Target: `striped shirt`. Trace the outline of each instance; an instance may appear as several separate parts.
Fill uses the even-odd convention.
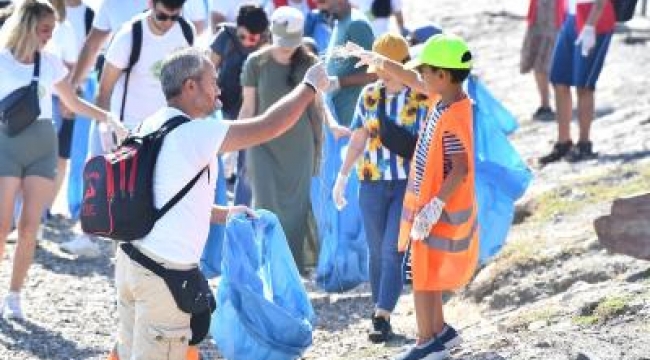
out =
[[[438,102],[432,110],[422,132],[420,134],[420,139],[415,151],[415,163],[413,183],[416,196],[420,195],[420,188],[425,170],[427,157],[438,121],[442,115],[449,107],[449,105]],[[451,156],[455,154],[464,153],[465,149],[462,143],[455,134],[446,131],[443,135],[444,157],[444,178],[448,175],[452,169],[452,165]]]
[[[382,145],[379,135],[379,125],[378,112],[380,83],[374,83],[365,87],[358,100],[354,118],[351,126],[352,130],[363,128],[368,131],[369,137],[365,147],[363,157],[358,161],[357,168],[359,179],[363,181],[398,180],[407,179],[410,168],[410,160],[393,153]],[[417,134],[421,124],[427,115],[429,102],[425,97],[405,87],[401,92],[391,95],[387,93],[385,104],[388,121],[392,121],[408,130],[413,134]]]

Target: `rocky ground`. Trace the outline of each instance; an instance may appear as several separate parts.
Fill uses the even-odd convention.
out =
[[[594,219],[609,212],[609,205],[615,197],[650,191],[650,78],[648,74],[650,58],[650,19],[640,19],[615,36],[597,94],[598,117],[593,128],[594,147],[600,154],[599,159],[575,165],[561,163],[538,169],[533,159],[550,149],[556,130],[555,124],[531,122],[530,115],[538,105],[532,77],[520,75],[518,71],[519,51],[525,27],[524,17],[527,1],[474,0],[461,6],[458,2],[435,0],[405,0],[407,18],[412,21],[433,20],[445,29],[466,36],[476,55],[476,73],[520,120],[521,129],[512,137],[516,147],[534,169],[535,180],[521,203],[522,213],[529,213],[511,231],[508,244],[498,257],[479,272],[469,287],[451,297],[447,304],[448,320],[460,328],[466,344],[452,355],[455,360],[531,359],[604,360],[650,360],[650,263],[608,253],[598,243],[593,227]],[[0,321],[0,359],[103,359],[112,342],[116,316],[112,282],[111,243],[101,243],[105,256],[95,259],[76,259],[59,251],[58,244],[71,232],[65,223],[46,228],[23,297],[30,321],[22,322]],[[305,355],[304,359],[389,359],[412,341],[415,334],[412,299],[407,289],[392,319],[395,330],[402,335],[387,345],[372,345],[366,339],[370,301],[366,285],[345,294],[324,294],[307,283],[319,319],[313,346]],[[14,245],[8,245],[5,258],[0,266],[0,288],[6,289]],[[217,356],[207,343],[203,348],[207,359]]]

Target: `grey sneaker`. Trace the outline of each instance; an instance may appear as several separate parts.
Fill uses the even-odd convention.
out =
[[[2,307],[2,315],[5,319],[20,320],[24,320],[25,318],[24,313],[21,306],[21,300],[20,295],[16,294],[10,294],[5,297],[4,303]]]
[[[556,119],[556,115],[553,110],[549,107],[540,106],[535,112],[532,116],[533,120],[540,121],[544,122],[553,121]]]

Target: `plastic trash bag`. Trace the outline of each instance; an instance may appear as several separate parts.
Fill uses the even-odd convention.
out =
[[[322,165],[319,175],[312,180],[311,198],[313,212],[317,223],[320,246],[320,250],[316,272],[316,282],[319,287],[328,292],[343,292],[351,289],[368,280],[368,248],[362,223],[361,213],[358,202],[358,195],[359,181],[355,172],[350,173],[345,195],[348,202],[347,206],[340,211],[336,209],[332,195],[332,191],[338,171],[341,165],[348,139],[335,140],[330,131],[325,130]]]
[[[222,355],[228,360],[272,360],[297,359],[312,343],[312,333],[315,315],[299,274],[278,219],[273,213],[263,210],[258,210],[259,219],[250,219],[243,215],[236,216],[228,222],[223,250],[222,278],[217,291],[217,309],[214,313],[211,324],[211,333]]]
[[[513,115],[498,102],[480,82],[473,76],[468,79],[467,86],[468,94],[474,101],[474,124],[475,182],[478,212],[480,248],[479,261],[484,265],[491,258],[498,253],[505,243],[514,215],[514,202],[524,194],[532,178],[532,174],[506,136],[513,132],[518,125]]]

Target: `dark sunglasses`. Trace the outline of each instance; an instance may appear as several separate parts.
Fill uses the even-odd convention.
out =
[[[240,41],[242,42],[247,41],[251,43],[257,42],[261,37],[261,34],[248,34],[238,33],[237,35]]]
[[[182,16],[179,14],[170,15],[160,12],[155,12],[154,15],[156,20],[159,21],[163,22],[168,21],[178,21],[178,19]]]

